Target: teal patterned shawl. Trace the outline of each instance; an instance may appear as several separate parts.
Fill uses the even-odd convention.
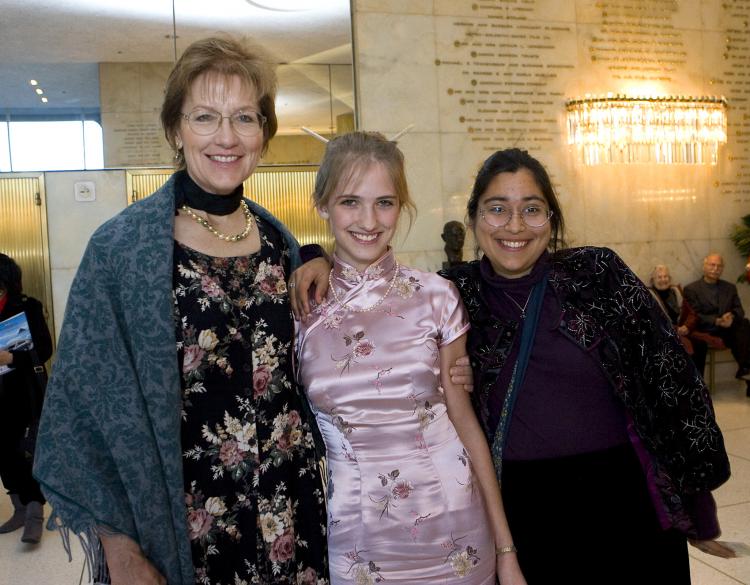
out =
[[[70,291],[56,358],[48,388],[39,431],[34,473],[52,506],[67,548],[69,531],[79,535],[90,571],[96,572],[103,558],[97,532],[103,530],[124,534],[134,539],[171,585],[194,585],[194,574],[186,523],[180,438],[181,385],[176,350],[172,287],[173,272],[174,176],[153,195],[133,205],[102,225],[91,238]],[[284,226],[268,212],[248,200],[251,210],[277,227],[288,241],[294,268],[298,263],[298,244]]]

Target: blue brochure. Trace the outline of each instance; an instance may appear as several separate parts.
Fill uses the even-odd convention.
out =
[[[23,350],[29,350],[33,348],[33,343],[26,315],[22,312],[5,320],[0,323],[0,351]],[[12,366],[0,366],[0,376],[5,374],[13,369]]]

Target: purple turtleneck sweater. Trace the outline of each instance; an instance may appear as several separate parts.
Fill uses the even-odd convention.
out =
[[[562,311],[554,291],[547,285],[539,321],[523,385],[517,396],[504,455],[505,460],[532,460],[573,455],[601,450],[628,443],[624,409],[614,394],[595,356],[587,352],[559,331]],[[539,260],[530,274],[517,279],[508,279],[496,274],[486,257],[481,260],[482,289],[492,314],[500,319],[519,322],[518,333],[505,366],[501,372],[489,401],[492,428],[496,426],[518,353],[522,327],[520,315],[534,284],[541,279],[548,264],[548,256],[546,252]]]

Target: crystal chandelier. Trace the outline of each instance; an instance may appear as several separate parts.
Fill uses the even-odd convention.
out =
[[[586,165],[610,163],[712,164],[717,164],[719,145],[727,142],[727,102],[724,97],[704,96],[700,97],[678,96],[636,97],[609,94],[605,96],[579,98],[566,101],[568,132],[568,144],[576,146],[581,158]]]

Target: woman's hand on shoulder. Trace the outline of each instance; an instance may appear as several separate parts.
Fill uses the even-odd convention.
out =
[[[13,356],[9,351],[3,350],[4,351],[0,351],[0,366],[2,366],[9,365],[13,363]]]
[[[314,293],[315,302],[320,305],[325,298],[328,287],[328,277],[331,270],[331,265],[325,258],[319,257],[308,261],[293,272],[289,279],[288,289],[292,310],[296,319],[305,319],[311,314],[310,301],[311,293]]]
[[[167,581],[146,557],[136,542],[127,536],[119,534],[100,535],[106,558],[112,585],[167,585]]]

